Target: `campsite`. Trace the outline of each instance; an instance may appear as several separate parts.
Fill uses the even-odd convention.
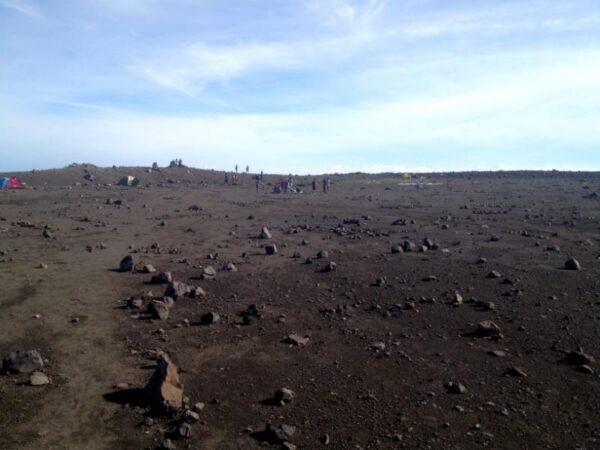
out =
[[[184,448],[213,449],[296,448],[300,449],[451,448],[598,448],[600,444],[600,365],[600,236],[600,177],[597,173],[529,172],[484,172],[478,173],[293,176],[297,191],[286,193],[288,175],[264,174],[257,193],[255,173],[240,174],[238,184],[224,184],[225,173],[184,167],[100,167],[76,164],[65,168],[3,175],[21,180],[26,189],[0,191],[0,359],[0,449]],[[331,179],[328,193],[320,187],[324,177]]]

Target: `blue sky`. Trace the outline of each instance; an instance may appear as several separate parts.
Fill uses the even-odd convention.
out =
[[[600,3],[596,0],[551,1],[413,0],[0,0],[0,171],[60,167],[74,161],[110,165],[148,165],[157,160],[160,165],[179,157],[194,167],[230,169],[235,163],[268,172],[293,173],[516,169],[545,169],[600,170]]]

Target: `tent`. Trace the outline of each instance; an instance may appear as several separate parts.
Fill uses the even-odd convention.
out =
[[[135,177],[131,176],[126,176],[121,179],[118,183],[119,186],[129,186],[127,187],[137,186],[139,183],[139,179]]]
[[[23,183],[17,178],[12,177],[14,178],[3,178],[0,182],[0,189],[5,190],[25,189],[25,187]]]

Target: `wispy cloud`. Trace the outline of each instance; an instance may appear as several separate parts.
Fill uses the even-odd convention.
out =
[[[193,165],[226,168],[251,154],[253,165],[284,172],[401,168],[496,168],[549,166],[600,168],[598,105],[600,101],[600,7],[596,0],[561,2],[508,0],[501,2],[425,0],[294,0],[284,1],[107,0],[102,2],[55,0],[44,26],[22,18],[43,18],[39,0],[0,0],[0,129],[0,156],[9,151],[14,169],[87,159],[103,164],[124,163],[147,164],[152,161],[180,156]]]
[[[0,4],[3,8],[9,9],[25,16],[31,19],[40,19],[44,18],[44,17],[38,8],[32,4],[24,0],[3,0]]]

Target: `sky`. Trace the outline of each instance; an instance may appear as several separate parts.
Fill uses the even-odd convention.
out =
[[[165,165],[176,157],[193,167],[231,170],[236,163],[258,171],[284,173],[494,170],[531,169],[600,170],[600,2],[596,0],[545,1],[473,0],[0,0],[0,171],[62,167],[75,161],[104,165]]]

